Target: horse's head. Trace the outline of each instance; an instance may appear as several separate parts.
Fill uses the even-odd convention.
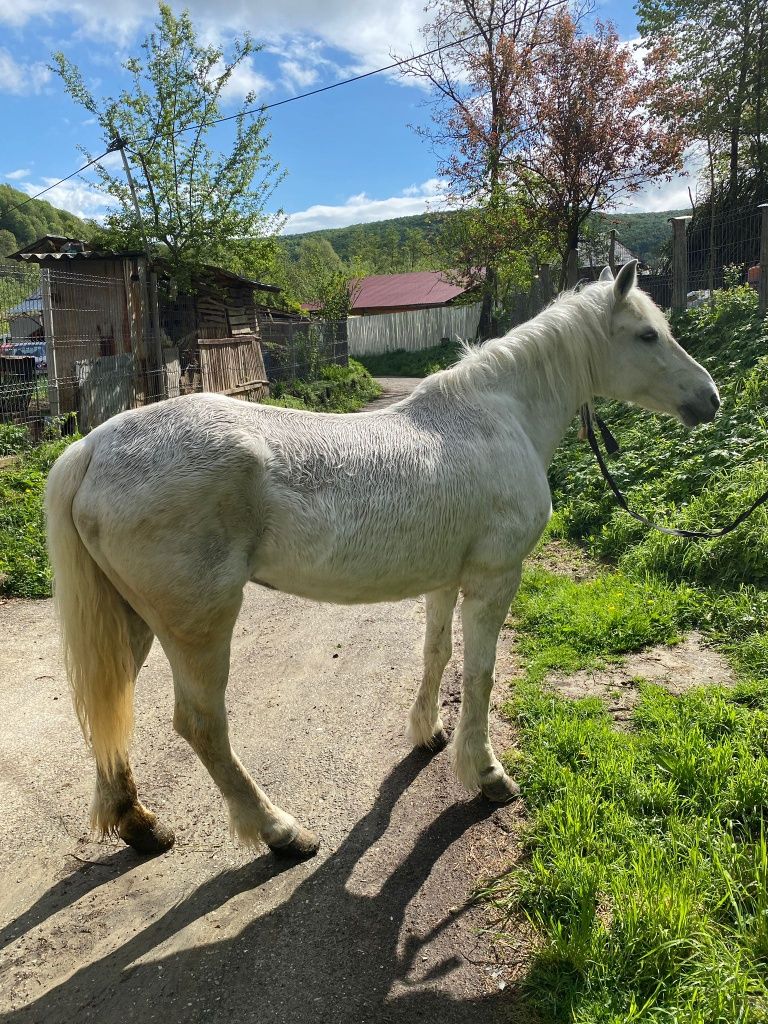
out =
[[[636,287],[637,261],[632,261],[623,267],[614,281],[610,268],[605,268],[600,277],[600,286],[611,291],[610,349],[608,359],[598,375],[599,393],[604,396],[634,403],[653,411],[674,415],[689,427],[713,420],[720,405],[719,394],[710,374],[679,346],[673,337],[667,320],[649,296]]]

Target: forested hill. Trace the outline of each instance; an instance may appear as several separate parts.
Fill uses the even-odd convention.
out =
[[[282,242],[289,260],[297,259],[304,241],[310,239],[325,239],[344,262],[355,258],[375,267],[378,273],[402,272],[414,269],[440,269],[442,255],[441,236],[451,212],[424,214],[338,228],[284,236]],[[590,220],[592,232],[604,233],[615,227],[620,241],[644,262],[654,263],[671,237],[671,229],[667,219],[680,210],[649,213],[595,214]]]
[[[49,234],[87,239],[93,232],[95,226],[42,200],[31,200],[18,209],[12,209],[28,198],[25,194],[8,185],[0,185],[0,257],[8,254],[44,235]]]
[[[326,239],[341,259],[348,262],[355,258],[379,267],[388,255],[397,266],[392,268],[391,273],[413,269],[431,269],[426,264],[434,263],[436,269],[440,269],[442,251],[441,238],[444,227],[451,214],[443,212],[435,212],[337,228],[284,236],[282,241],[289,260],[296,260],[303,242],[310,239]],[[383,268],[379,272],[387,273],[389,269]]]

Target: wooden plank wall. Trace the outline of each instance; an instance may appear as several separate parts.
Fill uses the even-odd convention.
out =
[[[414,351],[438,345],[444,337],[473,341],[476,335],[479,322],[481,306],[477,303],[472,305],[456,307],[438,307],[406,312],[356,317],[349,317],[347,324],[349,351],[350,356],[384,353],[399,350]]]
[[[229,338],[199,338],[200,365],[203,390],[254,400],[268,395],[267,378],[259,342],[255,335],[250,334]]]

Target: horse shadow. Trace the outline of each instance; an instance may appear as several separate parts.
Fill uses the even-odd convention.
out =
[[[166,940],[246,891],[252,890],[294,866],[265,855],[241,867],[219,873],[111,953],[86,966],[30,1004],[5,1016],[6,1024],[59,1024],[92,1019],[140,1024],[159,1019],[176,1022],[206,1020],[252,1021],[261,1024],[366,1024],[402,1024],[421,1020],[443,1024],[507,1024],[532,1019],[518,991],[510,989],[459,999],[440,987],[440,980],[458,966],[459,956],[451,952],[424,972],[421,951],[457,918],[445,916],[424,937],[411,933],[400,941],[405,912],[440,858],[468,829],[493,813],[494,807],[480,798],[451,805],[430,821],[374,896],[350,892],[347,884],[357,863],[387,831],[394,806],[430,759],[420,751],[413,751],[391,770],[372,809],[357,823],[337,851],[301,883],[286,901],[247,923],[237,936],[142,961]],[[60,897],[56,887],[7,930],[11,933],[42,920],[47,901]],[[421,980],[432,979],[429,989],[414,986],[408,977],[416,966]],[[115,855],[118,871],[123,865],[120,854]]]

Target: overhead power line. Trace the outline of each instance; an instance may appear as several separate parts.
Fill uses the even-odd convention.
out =
[[[456,39],[423,52],[370,71],[269,104],[265,104],[227,116],[178,129],[170,134],[169,138],[174,138],[182,133],[234,120],[250,114],[258,114],[296,101],[305,99],[397,68],[461,44],[482,37],[485,32],[479,31]],[[55,182],[39,192],[30,196],[5,212],[11,213],[38,198],[79,174],[111,153],[127,144],[127,139],[119,145],[113,142],[108,149],[65,177]],[[131,142],[132,148],[147,142],[154,142],[163,135],[159,133],[151,139],[148,137]]]
[[[98,162],[114,150],[112,146],[98,156],[91,159],[81,167],[63,178],[58,180],[37,193],[28,197],[4,212],[7,214],[19,209],[33,200],[36,199],[79,174],[94,164]]]

